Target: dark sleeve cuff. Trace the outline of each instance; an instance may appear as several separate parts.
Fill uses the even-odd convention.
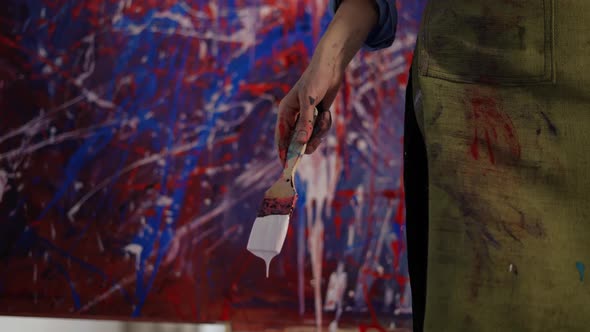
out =
[[[395,5],[394,0],[375,0],[378,6],[379,12],[379,18],[378,23],[372,31],[368,35],[363,48],[370,51],[379,50],[391,46],[395,40],[397,21],[397,11]],[[329,0],[332,13],[336,12],[340,4],[344,0]]]

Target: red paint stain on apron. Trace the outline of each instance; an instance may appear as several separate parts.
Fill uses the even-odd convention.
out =
[[[520,159],[521,149],[520,145],[513,122],[507,114],[503,112],[494,98],[488,97],[475,96],[470,101],[472,113],[473,129],[473,139],[470,148],[470,153],[475,160],[479,160],[480,156],[480,145],[485,142],[487,149],[488,158],[492,164],[496,164],[496,158],[494,152],[500,149],[507,148],[512,156],[516,159]]]

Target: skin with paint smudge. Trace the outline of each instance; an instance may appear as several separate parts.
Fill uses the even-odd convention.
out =
[[[285,163],[287,151],[290,141],[294,137],[301,143],[308,143],[305,153],[309,154],[315,151],[331,127],[332,119],[329,108],[336,96],[341,85],[345,69],[354,56],[360,49],[372,28],[377,24],[378,14],[375,2],[371,0],[344,0],[341,4],[325,34],[320,41],[316,49],[309,65],[298,81],[280,103],[275,132],[275,137],[281,162]],[[313,119],[314,109],[317,105],[320,112],[313,126]]]

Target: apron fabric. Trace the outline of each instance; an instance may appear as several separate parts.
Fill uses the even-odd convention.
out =
[[[426,284],[424,332],[567,331],[590,331],[590,277],[586,270],[590,266],[590,0],[432,0],[427,6],[417,43],[412,70],[411,100],[417,129],[421,134],[425,148],[424,173],[417,169],[405,179],[408,201],[412,202],[412,197],[428,197],[427,213],[421,212],[419,204],[408,203],[408,249],[420,248],[427,235],[427,252],[413,251],[418,258],[427,261],[428,272],[421,270]],[[420,152],[415,152],[409,163],[407,154],[405,170],[420,160]],[[422,178],[428,188],[407,180],[413,177]],[[421,269],[420,262],[410,262],[411,273]],[[422,143],[414,139],[406,145],[406,155],[413,144]],[[420,278],[414,278],[412,288],[420,287]]]

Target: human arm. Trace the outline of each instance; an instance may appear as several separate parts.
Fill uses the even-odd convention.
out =
[[[391,45],[395,36],[396,15],[393,0],[331,0],[331,4],[335,14],[331,22],[316,48],[309,65],[299,80],[281,102],[279,106],[279,114],[275,133],[281,159],[285,159],[287,149],[293,133],[300,143],[308,142],[306,153],[311,153],[318,147],[322,139],[327,133],[331,125],[331,115],[328,110],[339,90],[345,70],[352,59],[363,46],[370,50],[380,49]],[[311,125],[316,105],[325,110],[319,114],[314,127]]]

